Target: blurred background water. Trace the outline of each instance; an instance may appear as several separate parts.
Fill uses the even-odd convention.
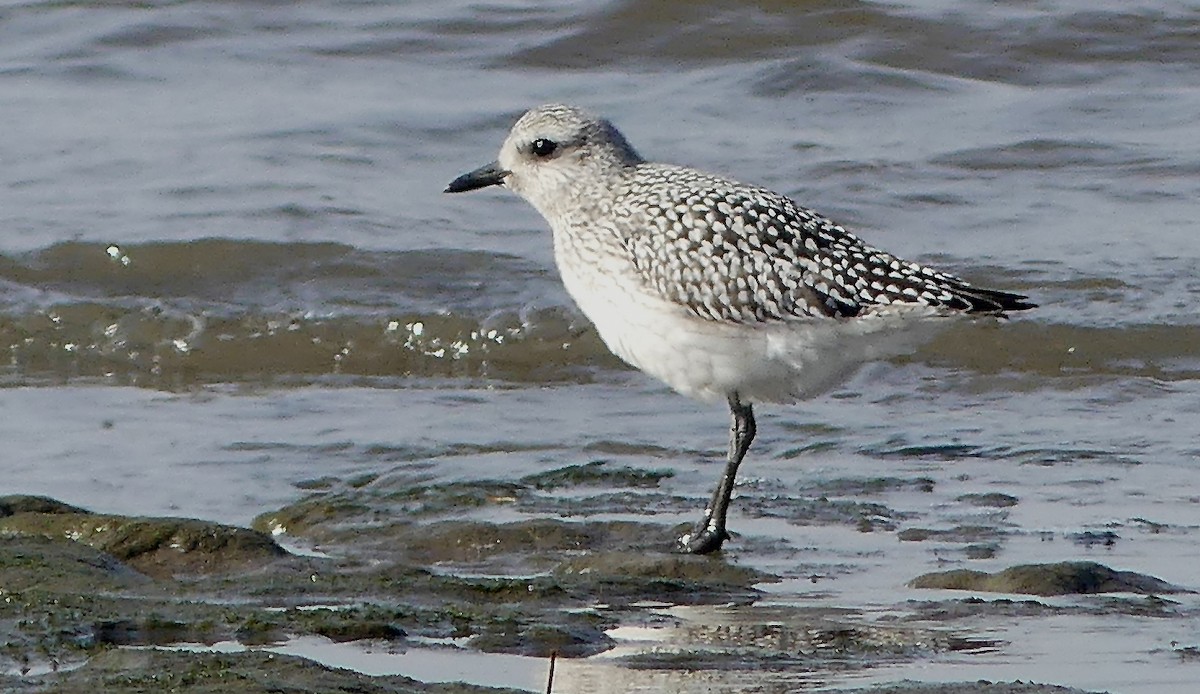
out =
[[[1196,224],[1200,177],[1200,8],[1189,2],[749,2],[325,2],[6,2],[0,5],[0,477],[3,491],[46,494],[100,511],[189,515],[238,523],[298,497],[297,482],[438,457],[437,476],[499,478],[579,462],[604,442],[628,444],[613,460],[680,469],[676,492],[704,498],[717,470],[694,452],[722,447],[726,413],[676,397],[611,358],[559,286],[544,223],[523,202],[500,191],[448,199],[440,191],[456,175],[492,159],[513,118],[548,100],[575,103],[609,116],[650,159],[687,164],[776,189],[836,219],[876,245],[978,282],[1032,295],[1043,307],[1004,324],[957,327],[910,359],[871,368],[831,398],[767,412],[745,474],[789,484],[847,469],[928,468],[933,475],[995,475],[1023,498],[1073,501],[1076,514],[1029,514],[1023,529],[1099,526],[1149,509],[1195,534],[1200,387],[1200,236]],[[1104,492],[1084,501],[1069,486],[1094,475]],[[1137,550],[1141,567],[1170,571],[1165,555]],[[1172,484],[1129,487],[1127,475]]]

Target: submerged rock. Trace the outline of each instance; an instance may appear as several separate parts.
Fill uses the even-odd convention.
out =
[[[995,492],[988,493],[973,493],[961,495],[956,500],[967,504],[982,507],[1007,508],[1018,504],[1018,498],[1012,495]]]
[[[595,625],[577,621],[573,624],[551,625],[533,625],[511,628],[500,628],[483,633],[471,639],[470,645],[484,652],[512,654],[539,657],[548,657],[553,653],[566,657],[583,657],[603,652],[611,648],[616,642]]]
[[[994,574],[980,571],[961,569],[924,574],[909,582],[909,587],[1026,594],[1047,596],[1056,595],[1110,593],[1118,592],[1147,594],[1187,592],[1155,577],[1128,571],[1118,571],[1094,562],[1061,562],[1049,564],[1035,564],[1014,566]]]
[[[1002,529],[990,526],[968,525],[962,525],[947,529],[909,528],[897,533],[897,538],[902,541],[909,542],[919,542],[928,541],[974,543],[1003,537],[1005,533]]]
[[[929,683],[909,682],[867,689],[859,689],[841,690],[842,694],[917,694],[1084,694],[1084,690],[1053,685],[1022,682],[990,682],[982,680],[973,682],[951,683]]]
[[[57,694],[93,694],[97,692],[188,692],[192,694],[264,694],[282,692],[351,692],[365,694],[515,694],[515,690],[499,689],[461,684],[427,684],[401,676],[371,676],[344,669],[327,667],[299,657],[256,651],[228,654],[189,653],[176,651],[113,649],[98,653],[83,667],[67,672],[24,678],[0,676],[0,688],[32,692],[53,692]]]

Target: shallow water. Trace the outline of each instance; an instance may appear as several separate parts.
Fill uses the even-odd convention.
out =
[[[618,364],[570,305],[552,267],[548,234],[534,212],[501,191],[449,198],[439,192],[453,176],[491,159],[514,116],[549,99],[579,103],[610,116],[647,157],[698,166],[778,189],[846,224],[877,245],[988,284],[1032,295],[1043,307],[1005,322],[956,326],[911,358],[869,368],[838,392],[800,407],[765,409],[730,524],[742,536],[727,549],[732,560],[793,578],[769,589],[773,600],[858,609],[868,622],[933,597],[902,586],[915,575],[949,565],[994,570],[1022,562],[1088,558],[1196,588],[1200,323],[1196,200],[1199,193],[1200,14],[1190,3],[1035,3],[965,6],[936,2],[707,4],[633,1],[605,3],[8,3],[0,11],[0,231],[0,491],[45,494],[102,512],[192,516],[241,524],[303,496],[304,481],[384,473],[438,481],[505,479],[600,458],[636,468],[676,470],[662,494],[687,496],[698,510],[718,472],[726,413],[679,398]],[[1176,620],[1089,614],[1034,621],[982,616],[971,624],[1004,645],[855,674],[825,673],[811,681],[834,687],[907,679],[1017,678],[1120,691],[1187,691],[1196,671],[1169,643],[1198,644],[1194,599],[1183,596]],[[969,559],[957,542],[901,542],[895,534],[804,522],[776,501],[825,495],[886,506],[894,529],[948,529],[976,522],[1005,529],[991,558]],[[645,505],[596,512],[674,524],[693,513],[649,498]],[[632,680],[690,691],[677,671],[621,669]],[[837,480],[932,479],[934,489],[841,487]],[[959,498],[993,491],[1017,497],[1011,509],[979,508]],[[1111,547],[1070,540],[1083,531],[1116,533]],[[1061,633],[1119,634],[1071,640]]]

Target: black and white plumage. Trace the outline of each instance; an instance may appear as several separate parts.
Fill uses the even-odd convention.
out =
[[[614,354],[682,393],[707,400],[726,399],[733,417],[727,468],[701,521],[678,541],[686,551],[706,552],[718,549],[727,536],[725,521],[737,468],[755,434],[752,402],[791,402],[815,395],[841,382],[864,362],[906,352],[956,316],[1033,308],[1024,296],[974,287],[959,278],[900,259],[867,245],[839,225],[777,193],[687,168],[646,162],[612,124],[571,106],[549,105],[530,110],[517,121],[493,163],[459,177],[446,188],[451,193],[499,184],[522,195],[547,219],[553,232],[556,262],[567,289]]]
[[[690,308],[697,315],[710,320],[753,323],[824,317],[853,318],[885,305],[910,303],[969,312],[990,312],[1027,307],[1020,296],[975,288],[955,277],[902,260],[867,245],[832,221],[770,190],[742,185],[681,167],[642,165],[635,169],[617,207],[632,211],[626,218],[650,217],[655,223],[627,229],[626,245],[638,271],[661,295]]]

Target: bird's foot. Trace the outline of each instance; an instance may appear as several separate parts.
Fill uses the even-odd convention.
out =
[[[682,551],[693,554],[707,554],[719,550],[724,541],[730,537],[724,526],[719,526],[706,519],[699,523],[678,539],[678,546]]]

